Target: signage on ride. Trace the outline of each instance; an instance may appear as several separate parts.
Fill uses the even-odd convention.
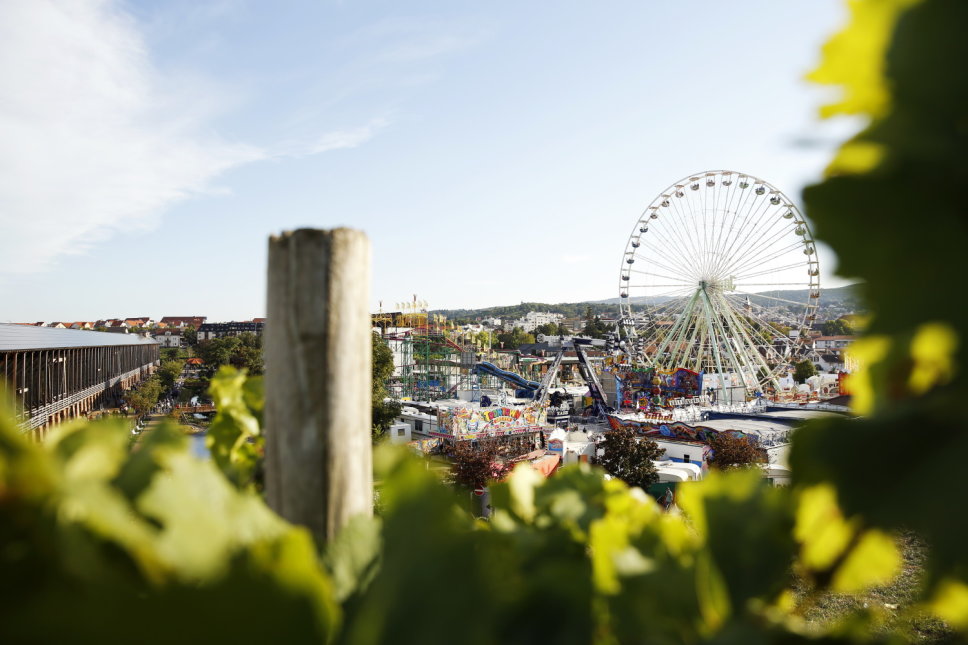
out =
[[[667,405],[674,407],[679,407],[697,405],[707,405],[711,402],[709,396],[705,395],[693,397],[674,398],[667,400]]]
[[[439,431],[432,434],[460,439],[472,439],[480,437],[501,436],[533,432],[541,428],[546,418],[546,408],[532,404],[521,408],[501,406],[491,408],[459,407],[438,410],[438,423]]]
[[[562,453],[563,451],[563,441],[560,439],[550,439],[547,443],[547,450],[551,452]]]

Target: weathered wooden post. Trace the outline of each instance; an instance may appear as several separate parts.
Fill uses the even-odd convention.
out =
[[[267,318],[265,337],[266,381],[266,492],[269,505],[286,520],[309,527],[320,545],[334,537],[352,515],[372,514],[371,393],[371,323],[368,310],[370,275],[370,244],[364,233],[343,228],[331,230],[300,229],[269,238]]]

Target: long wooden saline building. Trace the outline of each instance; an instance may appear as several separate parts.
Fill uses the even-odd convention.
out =
[[[24,432],[30,432],[37,438],[43,438],[52,425],[102,407],[117,405],[122,392],[152,373],[160,363],[159,343],[139,335],[60,329],[0,323],[0,389],[6,389],[6,400],[13,399],[15,419]]]

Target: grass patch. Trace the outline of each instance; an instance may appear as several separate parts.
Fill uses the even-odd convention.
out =
[[[803,617],[809,624],[826,625],[841,622],[860,611],[875,617],[874,633],[883,635],[896,634],[908,642],[919,643],[934,643],[947,642],[954,637],[954,633],[946,623],[918,609],[917,605],[924,576],[924,565],[927,555],[927,545],[913,533],[902,533],[897,538],[897,543],[902,555],[902,570],[890,584],[871,588],[864,593],[849,594],[824,593],[814,596],[810,595],[808,586],[800,580],[794,587]]]

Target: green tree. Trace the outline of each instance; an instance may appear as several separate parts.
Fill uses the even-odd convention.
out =
[[[187,325],[182,331],[182,335],[181,335],[183,343],[189,346],[194,346],[198,343],[197,332],[196,328],[191,325]]]
[[[658,481],[658,475],[653,461],[658,459],[665,453],[654,440],[640,436],[633,430],[624,427],[605,432],[603,441],[599,446],[604,451],[599,460],[606,471],[631,486],[637,486],[644,489]]]
[[[511,467],[500,459],[499,445],[493,440],[467,441],[458,441],[450,448],[450,456],[453,461],[451,473],[455,483],[459,486],[469,489],[483,488],[492,482],[501,480],[510,472]]]
[[[816,367],[813,362],[807,359],[796,362],[793,377],[794,381],[798,383],[805,383],[808,378],[817,374]]]
[[[614,326],[603,323],[599,316],[595,316],[586,322],[583,332],[584,335],[592,338],[599,339],[604,338],[606,334],[614,330]]]
[[[849,335],[853,335],[855,331],[848,321],[842,318],[838,318],[838,319],[825,321],[820,326],[821,333],[826,336]]]
[[[534,331],[535,338],[539,335],[552,336],[556,336],[562,333],[559,325],[553,322],[538,326]]]
[[[229,360],[229,364],[239,369],[245,369],[251,374],[256,375],[260,375],[264,373],[263,343],[262,336],[251,332],[243,332],[237,336],[238,341]]]
[[[736,437],[724,432],[720,432],[714,435],[708,443],[713,450],[713,454],[708,461],[709,466],[721,470],[742,467],[746,467],[767,462],[765,451],[746,437]]]
[[[250,374],[257,375],[262,375],[264,372],[264,358],[262,349],[244,345],[240,345],[235,351],[230,359],[229,364],[239,369],[246,369]]]
[[[198,357],[202,358],[208,371],[214,373],[217,368],[223,365],[230,365],[241,347],[243,347],[242,342],[239,337],[233,336],[227,336],[223,337],[203,340],[195,347],[195,352]]]
[[[474,344],[481,349],[496,346],[499,342],[496,337],[498,335],[488,330],[483,330],[474,335]]]
[[[126,402],[135,412],[138,416],[142,416],[148,413],[157,403],[163,390],[160,380],[157,375],[153,375],[146,380],[140,383],[132,389],[127,391],[124,396]]]
[[[378,334],[374,332],[372,336],[372,410],[371,419],[372,435],[375,441],[383,438],[392,423],[400,414],[401,406],[399,402],[393,401],[387,401],[388,393],[386,384],[395,370],[393,354],[385,340]]]
[[[769,322],[769,325],[780,334],[785,337],[789,336],[790,332],[793,329],[789,326],[785,325],[781,323],[773,322]]]
[[[181,375],[184,365],[184,361],[178,360],[167,360],[162,362],[157,374],[163,390],[171,389],[174,385],[177,379]]]
[[[535,342],[535,335],[525,332],[521,327],[515,327],[509,332],[503,332],[498,334],[496,339],[499,345],[503,342],[503,350],[516,349],[525,344],[531,344]]]

